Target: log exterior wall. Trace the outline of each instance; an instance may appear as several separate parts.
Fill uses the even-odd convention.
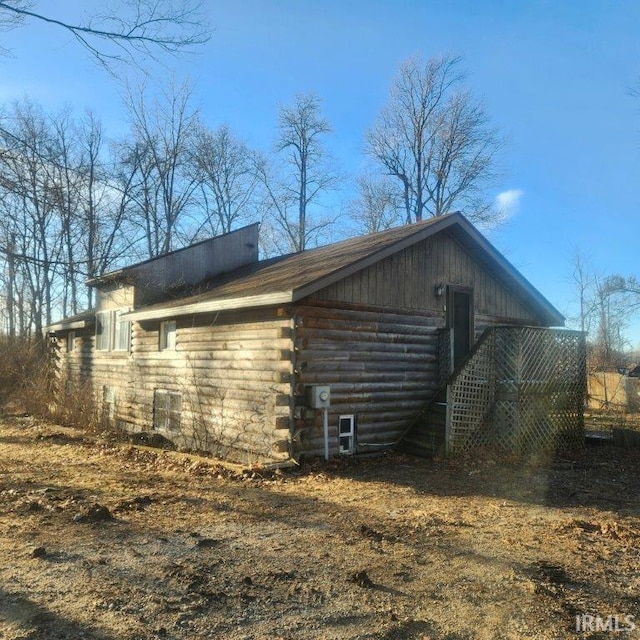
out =
[[[358,307],[342,305],[339,309],[325,302],[296,307],[295,324],[295,364],[297,408],[294,437],[294,455],[322,455],[324,450],[322,411],[306,408],[304,387],[315,384],[331,385],[331,406],[329,412],[330,453],[335,456],[338,446],[338,416],[356,414],[358,451],[373,451],[396,440],[407,426],[408,422],[436,390],[438,373],[437,332],[444,322],[443,317],[435,314]]]
[[[289,312],[271,309],[177,319],[176,351],[159,351],[159,322],[133,323],[130,353],[94,351],[94,335],[77,336],[77,350],[67,353],[65,336],[61,335],[58,340],[61,386],[72,380],[76,385],[86,380],[99,406],[104,400],[104,387],[112,388],[115,395],[114,422],[132,432],[153,430],[154,392],[158,390],[181,394],[180,428],[171,432],[159,432],[184,447],[211,451],[242,462],[289,458],[290,407],[292,370],[291,349],[292,322]]]
[[[436,297],[435,286],[441,284],[473,288],[476,337],[487,327],[496,324],[542,324],[530,306],[446,231],[413,245],[332,284],[285,309],[267,308],[177,318],[176,350],[159,350],[160,320],[133,323],[130,352],[96,352],[92,329],[76,331],[76,350],[67,353],[65,331],[57,334],[61,384],[88,385],[98,403],[112,402],[110,417],[119,425],[133,431],[151,431],[154,426],[154,395],[157,390],[180,396],[180,426],[163,435],[187,447],[212,451],[242,462],[323,454],[322,412],[308,408],[304,391],[308,385],[319,384],[331,386],[330,449],[333,456],[338,450],[337,426],[339,415],[356,415],[358,451],[370,451],[396,441],[440,385],[441,354],[446,320],[446,296]],[[131,305],[132,290],[124,285],[122,291],[111,285],[99,296],[100,308]]]

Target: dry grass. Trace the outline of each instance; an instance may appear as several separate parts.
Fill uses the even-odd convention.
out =
[[[429,462],[404,456],[333,461],[308,465],[297,472],[271,473],[220,466],[213,461],[88,438],[82,433],[25,417],[0,422],[0,635],[4,640],[129,640],[222,638],[232,640],[393,640],[534,638],[538,640],[608,637],[575,631],[575,615],[640,615],[638,560],[640,553],[640,452],[604,447],[588,450],[566,459],[505,462],[489,456],[482,461]]]
[[[585,429],[588,431],[612,431],[616,429],[623,429],[636,431],[640,431],[640,413],[635,413],[623,410],[602,409],[598,410],[592,409],[585,412],[584,418],[585,422]]]

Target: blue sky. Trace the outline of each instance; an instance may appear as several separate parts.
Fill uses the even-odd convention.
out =
[[[268,148],[275,132],[277,105],[290,102],[295,93],[315,90],[323,100],[325,114],[335,130],[329,145],[345,174],[354,176],[362,166],[363,136],[385,102],[390,83],[401,61],[420,50],[426,57],[447,52],[462,55],[469,72],[468,85],[483,100],[493,122],[509,140],[502,160],[504,175],[490,195],[515,194],[513,215],[505,226],[489,238],[564,314],[575,313],[570,277],[572,256],[578,247],[603,274],[639,275],[637,254],[640,235],[640,99],[631,98],[629,91],[640,79],[640,2],[628,0],[485,1],[449,0],[296,0],[209,0],[204,4],[214,34],[199,54],[166,61],[166,67],[155,66],[156,77],[191,77],[204,120],[211,126],[226,122],[253,146]],[[0,101],[27,95],[52,108],[70,104],[79,115],[87,107],[101,117],[108,133],[116,136],[126,131],[117,82],[93,64],[88,56],[66,35],[49,26],[32,24],[0,35],[5,46],[13,50],[14,58],[0,59]],[[89,13],[104,2],[59,0],[60,15],[71,20],[80,10]],[[629,334],[634,347],[640,347],[640,321]]]

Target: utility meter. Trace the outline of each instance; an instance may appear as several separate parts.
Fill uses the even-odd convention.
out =
[[[309,405],[315,409],[319,409],[328,408],[330,405],[330,387],[327,385],[315,385],[308,387],[309,399]]]

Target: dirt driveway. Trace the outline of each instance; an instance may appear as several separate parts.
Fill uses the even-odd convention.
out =
[[[0,639],[90,640],[176,639],[275,640],[373,639],[640,638],[640,456],[638,452],[597,446],[569,459],[514,465],[486,458],[479,462],[432,462],[401,456],[338,461],[277,474],[233,471],[195,458],[92,438],[29,418],[6,418],[0,421]]]

